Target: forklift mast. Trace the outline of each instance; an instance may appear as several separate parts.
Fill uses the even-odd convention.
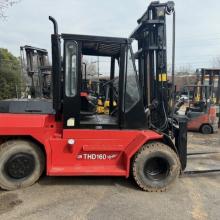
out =
[[[220,69],[208,69],[204,68],[200,69],[196,69],[198,85],[207,86],[209,86],[209,94],[211,94],[211,100],[214,105],[215,103],[215,105],[217,109],[217,115],[219,119],[219,128],[220,126]],[[202,86],[198,92],[198,100],[201,101],[202,101],[202,92],[203,94]]]
[[[209,69],[201,68],[203,69],[198,69],[196,70],[197,76],[198,84],[211,87],[210,88],[210,94],[212,94],[212,98],[214,103],[218,105],[220,105],[220,69]],[[202,94],[202,90],[200,90],[199,93],[200,93],[200,97],[202,97],[201,92]]]
[[[20,51],[21,57],[20,55],[22,70],[23,76],[25,77],[26,81],[27,87],[30,87],[30,93],[31,97],[36,98],[42,98],[40,97],[48,98],[50,97],[50,93],[51,73],[51,66],[49,66],[48,51],[44,49],[39,48],[26,45],[20,47]]]
[[[138,50],[135,56],[138,60],[139,72],[139,78],[141,91],[145,108],[150,110],[151,114],[150,124],[153,127],[159,128],[159,130],[164,131],[166,130],[168,125],[168,121],[167,117],[171,111],[169,104],[171,97],[169,97],[169,87],[167,73],[167,51],[166,28],[166,15],[171,15],[175,16],[174,7],[174,2],[170,1],[166,3],[152,2],[145,13],[138,21],[138,26],[135,30],[130,37],[135,39],[138,43]]]

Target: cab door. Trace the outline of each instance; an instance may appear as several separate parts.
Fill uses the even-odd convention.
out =
[[[79,127],[80,121],[80,107],[81,105],[80,100],[81,70],[81,47],[79,42],[69,40],[64,42],[64,78],[63,99],[63,115],[64,129],[68,128],[71,129]]]
[[[129,44],[126,51],[125,62],[125,77],[123,89],[123,99],[122,114],[123,118],[122,127],[126,129],[142,129],[147,128],[147,118],[145,112],[143,101],[141,96],[138,77],[137,72],[135,66],[134,56],[130,45]]]

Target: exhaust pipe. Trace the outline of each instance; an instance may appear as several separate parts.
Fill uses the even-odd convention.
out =
[[[56,20],[54,20],[56,19],[51,16],[49,16],[49,20],[53,23],[54,27],[54,34],[57,35],[58,35],[58,25]]]

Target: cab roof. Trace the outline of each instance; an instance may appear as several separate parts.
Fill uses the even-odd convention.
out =
[[[131,39],[125,38],[109,37],[101,36],[81,35],[67,34],[62,34],[61,36],[65,41],[72,40],[79,42],[82,44],[82,53],[83,55],[100,56],[104,56],[117,57],[120,55],[121,45],[124,44],[129,44],[131,43]]]

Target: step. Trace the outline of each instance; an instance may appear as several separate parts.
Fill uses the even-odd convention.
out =
[[[58,167],[53,167],[52,169],[48,171],[48,175],[51,176],[126,176],[126,169],[120,166],[83,166],[65,167],[60,167],[56,166]]]

